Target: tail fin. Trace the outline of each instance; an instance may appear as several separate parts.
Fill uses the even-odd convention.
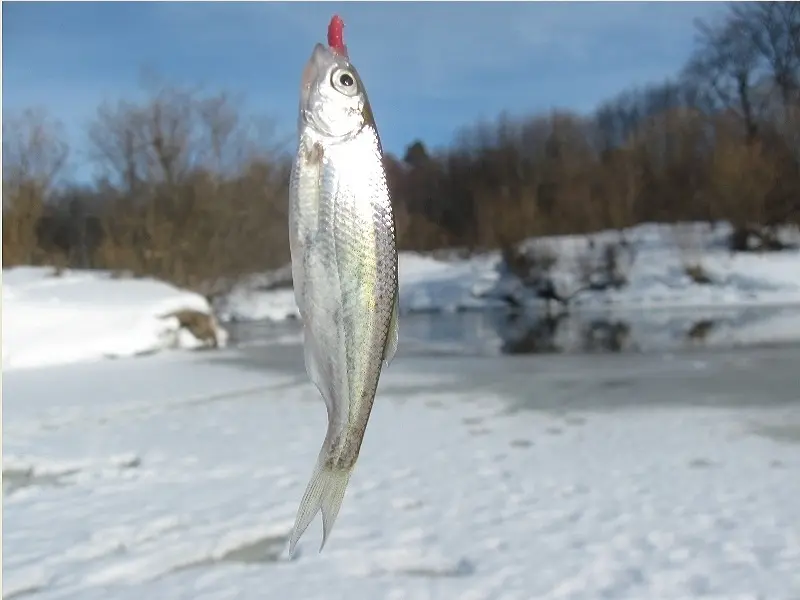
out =
[[[318,512],[321,510],[323,523],[323,537],[320,549],[321,553],[330,534],[342,503],[352,470],[334,470],[317,463],[299,506],[294,526],[289,537],[289,556],[293,555],[297,543]]]

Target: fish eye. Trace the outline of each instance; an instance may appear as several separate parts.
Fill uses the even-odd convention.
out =
[[[334,88],[341,93],[348,96],[354,96],[358,92],[358,88],[354,74],[350,71],[346,69],[337,69],[332,73],[331,82]]]

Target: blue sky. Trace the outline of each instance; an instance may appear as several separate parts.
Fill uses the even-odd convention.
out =
[[[150,71],[171,82],[202,85],[210,90],[226,90],[244,95],[248,110],[274,118],[279,130],[290,138],[294,131],[300,73],[316,41],[324,41],[329,17],[336,11],[346,22],[345,41],[366,85],[387,150],[398,153],[416,137],[435,147],[447,143],[461,125],[508,110],[515,114],[559,107],[587,111],[628,86],[655,81],[676,73],[691,51],[694,18],[710,18],[725,9],[721,3],[680,2],[638,3],[513,2],[437,3],[324,2],[320,3],[152,2],[143,3],[3,2],[3,116],[28,106],[42,107],[65,123],[72,142],[81,150],[84,127],[102,101],[134,96],[141,90],[142,73]]]

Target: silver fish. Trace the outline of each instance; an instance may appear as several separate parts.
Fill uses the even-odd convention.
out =
[[[328,417],[327,431],[311,479],[302,498],[289,540],[289,554],[293,554],[296,544],[318,512],[322,512],[323,528],[322,551],[333,527],[361,447],[383,366],[392,360],[398,345],[398,273],[394,215],[382,160],[383,151],[363,82],[346,56],[317,43],[303,72],[299,116],[299,144],[291,175],[289,227],[294,293],[303,323],[305,368],[325,401]]]

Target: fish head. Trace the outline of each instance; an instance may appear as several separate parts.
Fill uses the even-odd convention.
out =
[[[300,102],[299,126],[301,131],[307,127],[313,129],[318,135],[333,139],[349,139],[360,131],[366,125],[374,126],[372,113],[362,81],[355,68],[345,54],[317,43],[303,71]]]

